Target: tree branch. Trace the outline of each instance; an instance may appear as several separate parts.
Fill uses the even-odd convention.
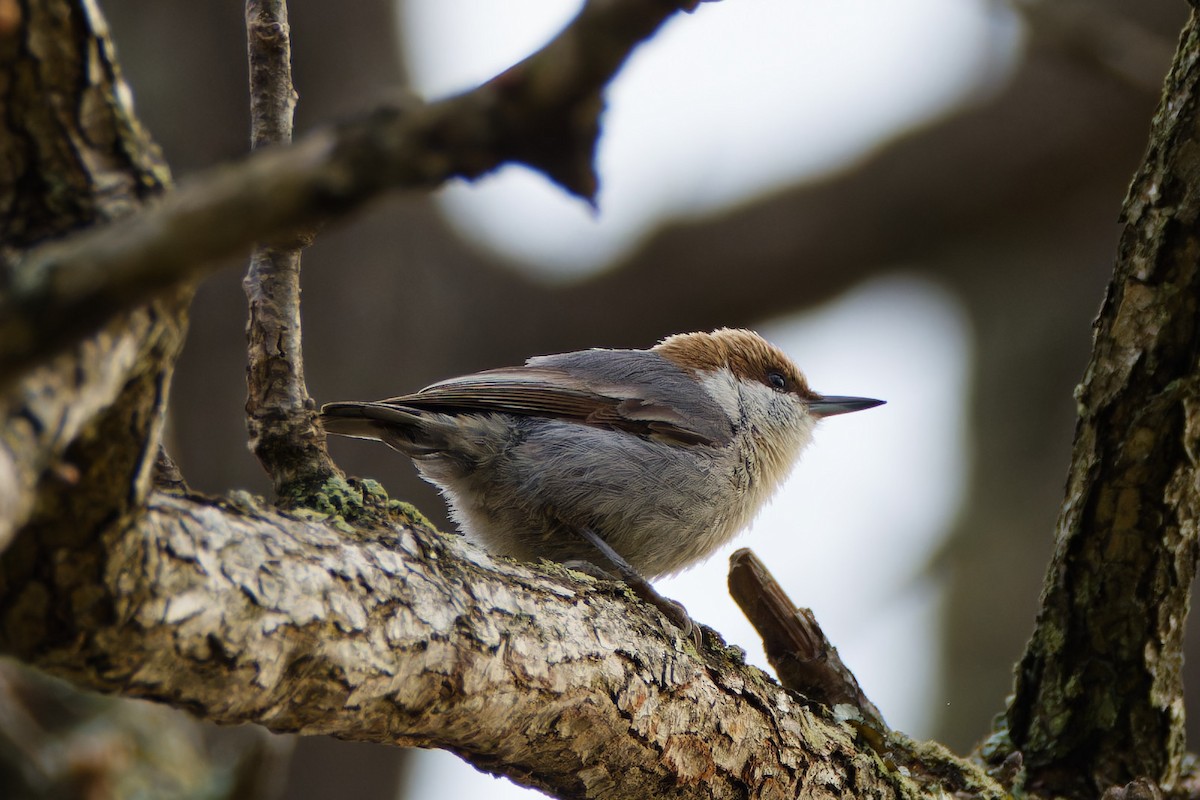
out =
[[[0,300],[0,385],[40,358],[94,330],[106,320],[156,294],[215,268],[214,260],[237,253],[253,241],[269,239],[328,218],[342,216],[388,188],[431,188],[453,177],[476,178],[509,161],[525,163],[578,196],[591,200],[598,188],[592,160],[603,105],[601,92],[637,45],[652,35],[680,6],[667,0],[591,0],[568,27],[544,48],[471,92],[428,105],[416,101],[316,132],[291,147],[266,149],[236,164],[217,168],[185,184],[158,204],[117,223],[87,231],[31,251],[10,267],[11,284]]]
[[[175,359],[181,347],[191,289],[184,287],[112,321],[67,356],[41,361],[15,389],[0,376],[0,537],[2,552],[20,527],[34,521],[36,536],[64,530],[69,539],[101,521],[109,521],[139,503],[149,484],[149,468],[161,434],[162,413]],[[94,5],[54,0],[22,6],[10,34],[24,37],[25,46],[0,46],[0,161],[10,166],[0,184],[0,227],[4,232],[1,253],[102,221],[123,218],[165,188],[170,176],[159,151],[132,116],[107,26]],[[25,336],[38,336],[40,306],[11,310],[21,293],[13,286],[20,273],[0,271],[0,349],[39,347]]]
[[[697,655],[656,610],[628,596],[620,584],[596,582],[554,566],[538,567],[490,557],[458,537],[399,527],[356,533],[317,521],[306,521],[249,503],[236,508],[200,498],[152,495],[146,512],[98,542],[105,561],[100,582],[70,571],[15,587],[15,602],[5,603],[0,648],[82,685],[171,703],[221,723],[257,722],[275,730],[451,750],[479,767],[559,796],[792,797],[809,791],[847,797],[891,797],[938,788],[999,798],[999,788],[967,763],[952,777],[926,777],[924,786],[895,769],[883,744],[878,752],[852,727],[803,704],[755,668],[744,665],[735,649],[711,648]],[[112,611],[80,628],[46,610],[81,592]]]
[[[492,561],[459,541],[408,530],[362,530],[298,520],[243,502],[241,507],[159,494],[142,503],[181,325],[178,304],[163,301],[122,317],[73,356],[33,374],[6,396],[2,482],[15,469],[16,525],[38,511],[0,563],[0,647],[90,686],[169,701],[226,722],[253,720],[277,728],[449,748],[482,766],[559,794],[737,795],[814,793],[885,795],[938,790],[987,794],[999,790],[965,762],[938,755],[939,771],[904,771],[912,747],[870,737],[808,708],[724,651],[686,655],[654,612],[637,613],[617,587],[580,582],[560,572]],[[1192,146],[1192,62],[1181,60],[1155,133],[1164,137],[1132,192],[1121,264],[1097,338],[1097,356],[1080,396],[1083,415],[1070,496],[1041,625],[1026,657],[1009,717],[1014,742],[1026,753],[1031,787],[1081,791],[1070,769],[1096,787],[1136,769],[1168,782],[1179,777],[1178,641],[1195,557],[1195,296],[1195,203],[1182,150]],[[550,69],[520,65],[474,94],[321,132],[294,148],[267,151],[199,183],[225,191],[220,213],[203,192],[173,196],[127,229],[142,261],[132,271],[112,230],[69,238],[22,260],[0,305],[0,370],[28,363],[50,351],[25,337],[40,330],[55,347],[193,270],[216,249],[241,247],[266,222],[224,218],[254,188],[252,215],[282,202],[285,210],[266,212],[275,232],[358,203],[385,185],[418,185],[483,168],[499,153],[541,149],[540,132],[571,117],[562,107],[595,111],[599,87],[575,96],[558,85],[581,55],[569,46]],[[41,170],[68,191],[37,196],[43,216],[15,214],[22,244],[122,213],[157,185],[144,149],[102,127],[4,160],[18,165],[57,148],[93,171]],[[88,104],[71,85],[44,92],[35,71],[57,68],[55,58],[2,64],[25,79],[0,84],[7,110],[21,90],[50,110],[113,111],[119,104],[103,36],[72,28],[68,48],[83,43],[98,63],[75,65],[58,77],[102,77]],[[551,146],[544,170],[566,183],[586,183]],[[627,51],[600,46],[583,72],[617,67]],[[595,15],[621,6],[636,16],[652,3],[590,3]],[[0,140],[3,149],[39,141],[33,129]],[[126,133],[124,113],[90,116]],[[411,161],[373,159],[410,144]],[[73,26],[91,12],[62,3]],[[76,132],[80,121],[53,119],[50,128]],[[573,128],[554,141],[592,142]],[[78,150],[92,141],[115,144],[111,149]],[[236,183],[258,169],[263,184]],[[105,205],[116,180],[121,203]],[[87,213],[64,214],[67,200]],[[602,24],[591,34],[611,44]],[[94,259],[79,242],[98,243]],[[472,119],[483,131],[454,127]],[[292,184],[280,170],[300,169]]]
[[[1186,27],[1151,132],[1151,146],[1126,198],[1117,265],[1096,328],[1092,358],[1076,395],[1080,414],[1066,494],[1036,630],[1018,669],[1016,691],[1006,716],[1013,746],[1022,752],[1032,786],[1081,796],[1145,776],[1170,787],[1180,779],[1184,749],[1181,648],[1190,587],[1196,573],[1200,483],[1196,454],[1200,445],[1200,370],[1198,366],[1200,270],[1195,254],[1200,251],[1200,184],[1196,181],[1195,154],[1200,139],[1200,26],[1194,13]]]
[[[810,609],[796,607],[758,557],[750,549],[742,548],[731,554],[728,583],[731,595],[763,639],[765,652],[780,681],[786,687],[826,706],[849,705],[861,715],[866,723],[882,734],[889,730],[882,715],[862,690],[856,679],[824,634]]]
[[[303,232],[286,241],[256,245],[243,285],[249,303],[247,391],[246,412],[251,448],[272,479],[277,497],[283,499],[341,474],[327,452],[323,430],[316,424],[315,408],[306,388],[301,341],[300,290],[301,250],[311,242],[313,232]],[[290,36],[286,0],[247,0],[246,12],[251,108],[251,147],[290,143],[296,95],[292,82]]]

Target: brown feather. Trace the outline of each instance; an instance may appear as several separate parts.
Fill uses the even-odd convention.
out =
[[[691,369],[713,371],[723,367],[728,369],[738,378],[770,385],[769,374],[776,371],[786,379],[789,391],[807,399],[815,399],[818,395],[810,389],[804,376],[784,352],[751,330],[722,328],[711,332],[700,332],[671,335],[652,349],[682,366]]]

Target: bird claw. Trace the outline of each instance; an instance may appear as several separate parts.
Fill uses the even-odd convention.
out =
[[[662,595],[634,568],[604,543],[604,547],[598,547],[602,554],[606,556],[617,570],[616,575],[588,561],[576,560],[565,562],[565,566],[602,580],[621,580],[641,599],[656,607],[675,627],[679,628],[683,636],[691,639],[699,650],[703,645],[703,633],[701,627],[693,622],[683,605]],[[582,536],[595,544],[598,538],[591,530],[583,529]]]
[[[650,595],[645,594],[635,586],[630,586],[640,598],[655,606],[667,619],[679,629],[685,638],[691,638],[698,650],[703,647],[703,629],[691,619],[685,607],[680,603],[665,597],[652,588],[648,583],[644,583],[644,588],[650,591]]]

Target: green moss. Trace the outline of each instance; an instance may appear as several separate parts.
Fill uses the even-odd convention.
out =
[[[705,631],[705,648],[709,659],[719,659],[723,668],[740,671],[746,664],[746,651],[738,645],[727,644],[721,635],[710,629]],[[756,673],[755,678],[759,677]]]
[[[412,503],[391,499],[382,485],[376,480],[333,476],[317,486],[299,490],[295,494],[281,499],[281,505],[289,509],[292,514],[306,519],[321,520],[349,534],[355,533],[364,527],[378,527],[399,524],[409,527],[436,531],[436,529]]]
[[[1009,800],[1014,796],[987,773],[981,765],[973,760],[958,757],[943,745],[935,741],[917,741],[897,731],[888,731],[886,740],[885,763],[903,767],[908,771],[908,776],[924,789],[921,796],[929,796],[934,787],[941,787],[942,791],[953,791],[955,796],[967,796],[992,800]]]
[[[1007,715],[1003,713],[994,716],[992,733],[979,745],[979,755],[986,763],[998,765],[1010,754],[1016,749],[1011,739],[1008,723]]]
[[[387,502],[387,508],[392,517],[414,527],[423,528],[433,531],[438,530],[415,505],[405,501],[392,499]]]

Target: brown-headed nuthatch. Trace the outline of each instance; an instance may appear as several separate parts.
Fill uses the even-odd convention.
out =
[[[876,406],[883,402],[868,398],[824,396],[813,392],[790,358],[751,330],[722,330],[674,335],[648,350],[590,350],[530,358],[522,367],[494,369],[436,383],[416,393],[375,402],[334,402],[322,407],[321,421],[329,433],[380,440],[413,459],[423,478],[441,489],[462,532],[492,552],[522,559],[596,563],[596,536],[642,574],[652,577],[677,572],[704,558],[745,527],[790,472],[821,418]]]

